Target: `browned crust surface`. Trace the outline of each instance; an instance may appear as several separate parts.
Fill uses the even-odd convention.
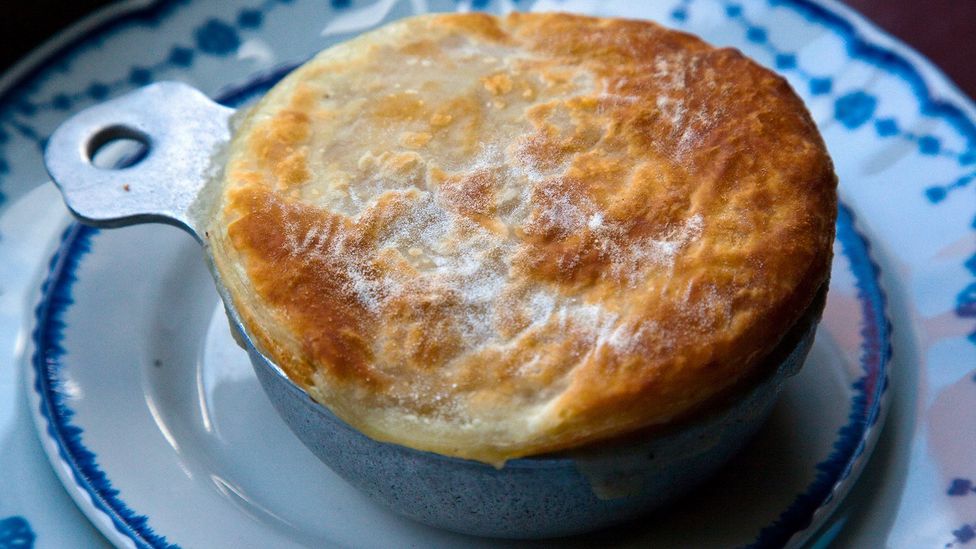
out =
[[[510,458],[571,447],[668,421],[695,409],[752,372],[808,307],[829,272],[836,204],[834,171],[813,121],[786,82],[733,50],[712,48],[696,38],[646,22],[553,14],[513,14],[505,18],[471,14],[426,16],[404,20],[321,53],[269,92],[237,130],[209,234],[216,264],[257,344],[295,380],[343,419],[373,437],[431,451],[497,463]]]

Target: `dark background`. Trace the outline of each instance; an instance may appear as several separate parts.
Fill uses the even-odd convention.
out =
[[[976,97],[976,0],[845,0],[848,4],[884,29],[901,39],[933,61],[971,98]],[[1,0],[4,5],[0,25],[0,74],[30,50],[83,16],[110,2],[106,0]]]

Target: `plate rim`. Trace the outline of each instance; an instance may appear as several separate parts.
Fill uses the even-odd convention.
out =
[[[73,272],[81,258],[90,251],[90,239],[75,237],[89,235],[96,230],[72,221],[62,232],[57,246],[48,263],[47,270],[39,290],[40,296],[32,315],[34,322],[30,335],[30,352],[25,354],[24,367],[26,374],[23,379],[31,410],[31,416],[45,456],[68,494],[92,524],[115,546],[147,548],[172,547],[161,538],[162,543],[151,543],[156,536],[150,529],[148,537],[139,531],[138,525],[130,526],[125,521],[140,518],[123,503],[121,512],[112,508],[114,504],[99,491],[113,489],[101,469],[94,467],[95,479],[91,478],[91,471],[77,463],[76,457],[71,454],[70,443],[65,443],[66,438],[74,437],[80,439],[82,429],[69,425],[74,435],[60,431],[52,418],[61,415],[72,416],[72,409],[46,397],[47,376],[42,375],[39,361],[41,354],[37,342],[43,329],[42,319],[60,323],[59,317],[71,302],[70,293],[59,301],[55,294],[60,286],[54,275],[67,268]],[[59,357],[65,353],[60,344],[63,333],[54,334],[51,352]],[[67,280],[69,287],[74,284],[75,278],[72,274]],[[89,460],[93,463],[97,456],[91,452]],[[51,306],[60,306],[60,310],[51,311]],[[99,488],[91,486],[92,482],[103,485]]]

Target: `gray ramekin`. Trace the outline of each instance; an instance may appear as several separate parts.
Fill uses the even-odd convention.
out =
[[[401,514],[430,525],[468,534],[512,538],[540,538],[575,534],[626,521],[658,507],[703,482],[745,444],[766,419],[786,379],[798,372],[811,346],[824,303],[825,290],[769,358],[760,375],[727,395],[722,401],[665,431],[650,431],[624,440],[557,454],[511,460],[502,468],[372,440],[336,417],[293,382],[252,343],[211,261],[211,270],[235,334],[249,354],[253,367],[271,402],[301,441],[330,468],[377,502]],[[159,221],[182,227],[207,248],[201,232],[206,225],[208,186],[221,167],[222,152],[231,135],[233,110],[214,103],[200,92],[184,84],[163,81],[76,114],[57,129],[46,146],[45,161],[69,208],[81,222],[104,228]],[[134,165],[120,169],[102,169],[91,164],[95,151],[107,141],[127,137],[144,143],[149,151]]]

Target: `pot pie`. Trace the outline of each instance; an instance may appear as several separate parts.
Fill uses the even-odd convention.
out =
[[[234,306],[258,348],[311,396],[358,430],[379,441],[499,465],[509,459],[578,447],[673,423],[709,406],[750,379],[810,307],[829,277],[836,206],[836,178],[824,144],[803,104],[784,80],[732,49],[715,49],[697,38],[649,22],[559,14],[514,13],[500,19],[486,14],[427,15],[402,20],[327,49],[286,77],[239,121],[216,191],[206,239]]]

